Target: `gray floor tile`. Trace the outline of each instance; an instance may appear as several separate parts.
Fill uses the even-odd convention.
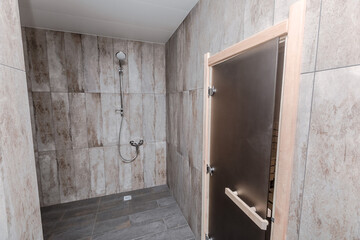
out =
[[[98,235],[102,233],[105,233],[111,231],[122,230],[122,229],[130,227],[131,225],[130,221],[128,216],[124,216],[122,217],[121,217],[105,221],[96,222],[95,225],[93,233],[94,235]]]
[[[171,229],[167,231],[154,234],[138,239],[139,240],[187,240],[194,239],[194,236],[189,226],[186,226],[175,229]]]
[[[194,240],[194,237],[190,229],[177,204],[171,195],[167,185],[156,187],[118,194],[57,205],[46,207],[41,209],[43,224],[44,239],[63,239],[70,240],[74,239],[81,240],[108,239],[136,240],[155,239]],[[126,195],[132,195],[132,200],[124,202],[122,197]]]
[[[108,232],[104,234],[99,235],[95,235],[93,236],[93,240],[116,240],[123,239],[130,240],[139,238],[148,235],[165,231],[166,227],[163,221],[156,221],[158,222],[153,222],[141,225],[136,225],[120,230]]]

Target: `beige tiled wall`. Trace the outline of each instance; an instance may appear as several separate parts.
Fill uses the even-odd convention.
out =
[[[166,183],[166,142],[165,45],[129,41],[117,39],[28,28],[23,28],[24,47],[27,58],[28,88],[32,112],[34,142],[41,202],[43,206],[66,202],[158,185]],[[129,158],[134,152],[134,148],[129,147],[129,140],[144,139],[145,143],[140,149],[141,153],[139,158],[131,164],[121,163],[118,151],[118,136],[120,125],[120,115],[114,111],[120,107],[120,97],[118,69],[118,62],[114,57],[115,51],[123,50],[127,55],[127,60],[124,66],[124,97],[125,117],[121,139],[122,154]]]
[[[356,0],[307,0],[306,22],[304,40],[301,82],[293,182],[292,186],[290,215],[287,239],[353,239],[359,236],[360,223],[356,220],[358,215],[360,192],[356,187],[357,174],[360,170],[359,153],[356,148],[360,143],[357,133],[360,129],[356,115],[360,102],[356,94],[360,86],[360,72],[358,66],[360,62],[359,47],[360,3]],[[166,44],[167,122],[167,166],[168,184],[198,240],[200,236],[201,198],[201,174],[202,116],[203,56],[206,52],[215,53],[247,37],[287,18],[289,6],[297,0],[246,0],[242,1],[232,0],[218,1],[200,0],[174,34]]]
[[[14,0],[0,1],[0,117],[1,115],[0,124],[0,240],[15,239],[42,239],[42,232],[38,192],[33,145],[31,134],[30,116],[26,83],[26,79],[21,37],[21,31],[18,7],[18,1]]]

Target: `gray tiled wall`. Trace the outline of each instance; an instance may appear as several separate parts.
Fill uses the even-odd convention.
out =
[[[101,37],[28,28],[23,28],[23,35],[31,113],[33,128],[34,147],[37,165],[37,171],[41,202],[43,206],[83,199],[163,184],[166,183],[166,130],[165,45],[146,43]],[[121,141],[122,154],[129,158],[135,151],[129,145],[130,140],[144,139],[145,143],[140,149],[141,153],[139,158],[131,164],[121,163],[118,151],[118,136],[121,116],[114,111],[120,107],[120,96],[118,70],[118,63],[114,57],[115,51],[123,50],[127,55],[127,60],[124,66],[124,97],[125,117]]]
[[[360,102],[356,94],[360,86],[359,73],[360,56],[359,51],[360,26],[359,0],[306,0],[307,5],[302,66],[302,70],[295,158],[287,239],[336,239],[343,238],[350,239],[359,236],[360,222],[355,220],[358,215],[360,191],[356,190],[356,173],[360,172],[359,153],[356,148],[360,143],[358,133],[360,129],[356,115]],[[215,53],[247,37],[287,18],[289,6],[297,0],[228,0],[222,1],[200,0],[174,34],[166,44],[167,122],[167,166],[168,184],[185,216],[198,239],[200,239],[201,197],[201,165],[203,85],[203,56],[206,52]]]

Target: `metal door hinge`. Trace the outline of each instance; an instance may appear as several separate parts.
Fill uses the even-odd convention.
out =
[[[208,164],[207,164],[206,168],[206,172],[208,175],[209,173],[211,177],[212,176],[214,172],[215,168],[214,170],[214,167],[212,167]]]
[[[216,93],[216,89],[213,85],[212,87],[208,87],[208,96],[212,96]]]
[[[212,238],[208,236],[210,235],[206,234],[205,235],[205,240],[212,240]]]

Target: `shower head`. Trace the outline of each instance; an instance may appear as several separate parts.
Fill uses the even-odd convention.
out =
[[[126,58],[126,54],[124,52],[120,51],[118,51],[115,55],[118,60],[120,61],[124,61]]]

